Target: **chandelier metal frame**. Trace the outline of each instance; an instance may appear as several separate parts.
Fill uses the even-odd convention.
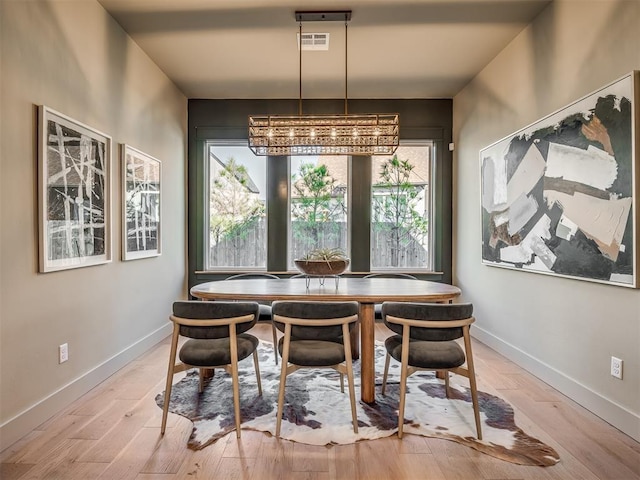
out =
[[[393,154],[399,145],[399,114],[392,113],[348,114],[348,78],[347,73],[348,47],[347,27],[351,17],[351,11],[310,12],[298,11],[294,14],[299,24],[298,46],[299,50],[299,115],[250,115],[248,121],[249,135],[248,139],[249,147],[257,156],[318,155],[355,155],[364,156]],[[318,114],[306,115],[302,113],[302,25],[303,21],[345,21],[345,83],[344,114]]]

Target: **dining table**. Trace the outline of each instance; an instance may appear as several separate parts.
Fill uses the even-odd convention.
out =
[[[211,281],[195,285],[189,291],[193,297],[204,300],[238,300],[263,301],[295,300],[308,301],[355,301],[359,303],[358,327],[353,330],[351,339],[353,358],[360,358],[361,376],[361,398],[364,403],[375,404],[375,328],[374,305],[387,301],[445,303],[451,302],[462,293],[456,286],[438,282],[408,279],[375,277],[371,278],[341,277],[331,277],[308,278],[287,278],[277,279],[265,278]]]

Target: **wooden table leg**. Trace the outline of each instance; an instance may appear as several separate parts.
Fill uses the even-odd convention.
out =
[[[363,402],[371,404],[375,403],[375,372],[374,363],[375,345],[375,333],[374,304],[370,303],[360,303],[359,316],[360,323],[361,363],[361,398]]]

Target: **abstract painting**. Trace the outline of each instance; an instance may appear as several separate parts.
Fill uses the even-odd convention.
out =
[[[160,255],[161,239],[160,234],[161,206],[160,202],[161,186],[161,162],[146,154],[127,145],[122,145],[123,199],[123,249],[122,260],[129,260],[156,256]]]
[[[110,177],[111,159],[111,137],[97,131],[45,106],[39,106],[39,115],[38,170],[39,218],[40,222],[39,240],[40,272],[48,272],[111,262],[111,181]]]
[[[636,71],[511,135],[481,150],[482,258],[484,264],[636,288],[638,284],[637,200],[638,196],[638,96],[640,73]]]

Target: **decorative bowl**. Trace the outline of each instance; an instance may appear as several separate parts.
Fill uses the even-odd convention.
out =
[[[345,271],[349,264],[349,259],[323,260],[311,260],[299,259],[294,261],[296,267],[303,273],[307,275],[320,276],[340,275]]]

